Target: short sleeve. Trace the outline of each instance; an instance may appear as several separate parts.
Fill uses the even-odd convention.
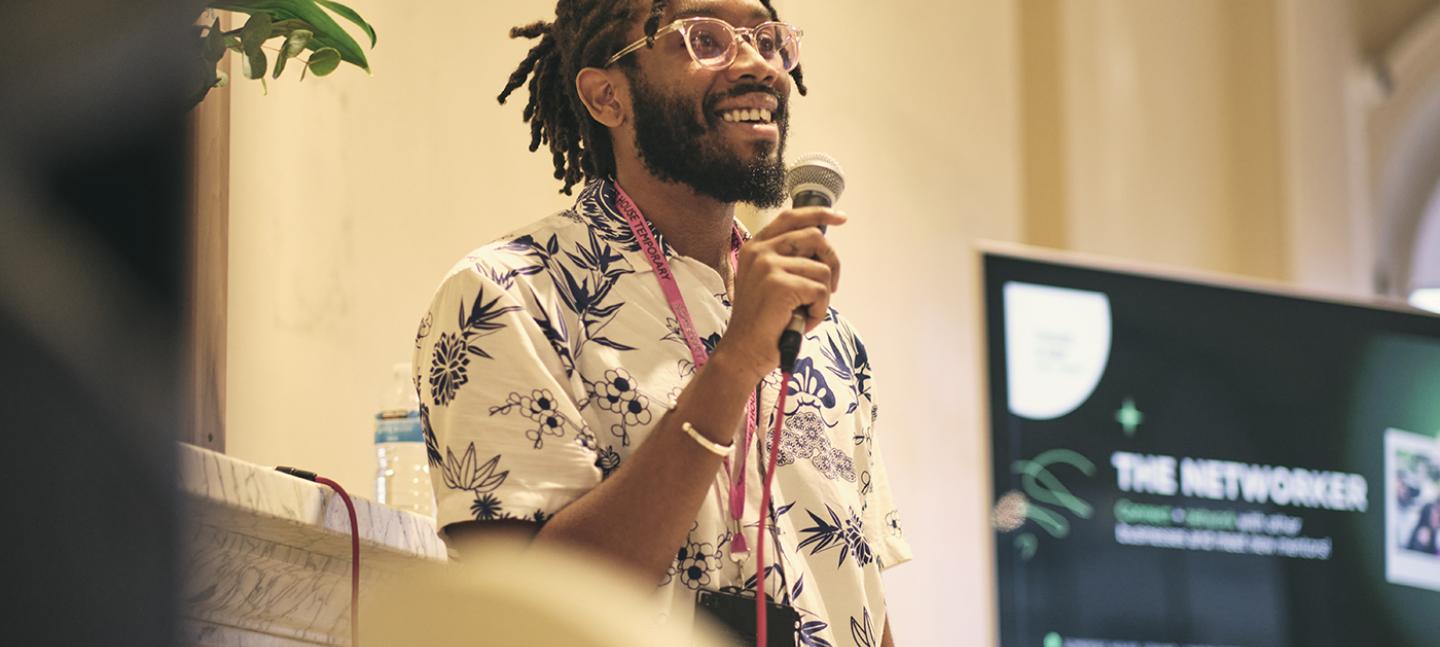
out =
[[[882,571],[913,559],[912,551],[903,534],[899,512],[894,501],[886,467],[881,455],[882,436],[877,433],[879,417],[873,394],[873,382],[870,378],[870,368],[864,347],[858,336],[853,336],[857,359],[856,376],[859,383],[861,406],[857,414],[863,416],[867,431],[864,435],[864,451],[856,458],[863,464],[862,481],[862,495],[865,501],[863,520],[868,542],[876,549],[877,561]]]
[[[436,503],[437,529],[462,521],[516,519],[544,522],[601,481],[591,434],[587,429],[559,356],[523,301],[472,266],[453,273],[439,287],[417,333],[413,366]]]

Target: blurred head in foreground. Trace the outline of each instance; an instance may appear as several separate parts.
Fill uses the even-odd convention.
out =
[[[700,620],[693,629],[656,624],[652,616],[654,588],[634,581],[633,576],[611,569],[600,561],[537,544],[488,542],[483,546],[466,546],[463,562],[406,570],[396,579],[376,587],[362,601],[360,637],[370,645],[451,645],[464,638],[475,644],[586,647],[638,647],[688,645],[699,647],[725,647],[712,627]]]

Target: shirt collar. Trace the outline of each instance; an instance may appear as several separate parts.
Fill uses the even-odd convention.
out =
[[[626,258],[636,268],[648,268],[648,262],[641,251],[640,246],[618,206],[618,191],[614,181],[602,178],[589,182],[581,191],[576,200],[573,210],[594,229],[599,237],[617,247]],[[673,258],[676,254],[664,237],[647,218],[646,223],[667,259]],[[741,233],[742,241],[748,241],[751,236],[750,231],[736,218],[735,223]]]
[[[633,233],[618,206],[618,193],[615,183],[608,179],[598,179],[590,182],[584,187],[577,198],[573,210],[590,225],[599,237],[617,247],[636,269],[648,268],[648,264]],[[673,257],[675,253],[663,236],[647,218],[645,222],[667,259]]]

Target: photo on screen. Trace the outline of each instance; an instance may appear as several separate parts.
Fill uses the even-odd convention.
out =
[[[1386,564],[1387,580],[1392,583],[1440,591],[1440,443],[1435,438],[1396,429],[1388,429],[1385,435],[1387,493],[1386,516]]]

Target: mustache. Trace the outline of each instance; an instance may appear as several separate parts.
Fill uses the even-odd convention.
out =
[[[722,93],[713,95],[706,99],[704,106],[706,115],[713,115],[719,103],[726,100],[756,93],[768,95],[776,99],[778,108],[774,111],[773,119],[778,122],[788,117],[788,100],[772,87],[761,83],[748,83],[738,85]]]

